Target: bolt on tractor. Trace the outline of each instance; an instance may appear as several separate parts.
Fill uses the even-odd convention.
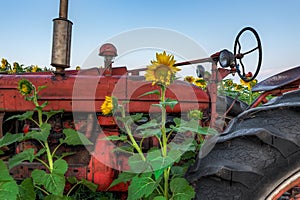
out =
[[[237,73],[245,83],[254,80],[259,73],[262,62],[262,45],[258,34],[252,27],[246,27],[239,32],[235,40],[233,53],[226,49],[216,53],[207,58],[175,63],[174,66],[180,67],[203,63],[211,63],[211,73],[209,77],[205,77],[205,71],[201,64],[197,66],[197,77],[204,77],[208,83],[207,88],[203,89],[180,80],[175,80],[166,90],[166,96],[179,102],[171,108],[167,108],[166,123],[172,124],[173,119],[184,115],[193,109],[202,110],[203,115],[198,125],[208,126],[217,130],[219,134],[206,137],[205,142],[199,152],[195,163],[191,164],[184,176],[195,190],[195,199],[295,199],[300,198],[300,98],[300,67],[295,67],[270,77],[258,83],[252,88],[252,92],[260,92],[260,96],[250,105],[242,102],[235,98],[218,95],[218,83],[228,75]],[[33,120],[21,120],[13,117],[19,116],[28,111],[37,111],[35,105],[25,100],[18,90],[18,83],[25,79],[37,87],[47,87],[38,93],[38,102],[49,102],[43,108],[43,112],[64,111],[50,116],[46,121],[51,125],[50,134],[47,138],[47,142],[52,150],[66,137],[61,131],[67,128],[82,132],[93,144],[85,146],[72,146],[64,143],[57,152],[67,155],[64,159],[68,162],[68,170],[64,176],[87,180],[97,184],[97,191],[106,191],[126,194],[129,183],[120,183],[110,188],[111,183],[119,176],[120,172],[128,168],[127,156],[113,150],[122,143],[103,139],[112,136],[120,136],[123,130],[112,115],[104,115],[101,108],[107,96],[115,96],[119,100],[127,103],[124,108],[128,114],[142,113],[146,117],[136,123],[137,127],[147,123],[159,113],[153,105],[159,102],[156,94],[142,95],[159,88],[139,73],[148,69],[139,69],[129,70],[125,67],[113,67],[113,58],[117,56],[117,48],[108,42],[100,47],[99,54],[105,58],[104,68],[94,68],[78,70],[67,70],[70,66],[70,47],[72,23],[67,18],[67,0],[61,0],[59,18],[54,20],[52,60],[51,65],[55,67],[55,71],[15,74],[0,74],[0,144],[4,144],[3,138],[8,134],[28,133],[40,129]],[[1,159],[7,163],[12,156],[32,148],[36,154],[42,148],[41,144],[29,139],[22,142],[15,141],[11,144],[1,147]],[[35,169],[46,170],[41,162],[28,162],[24,161],[9,170],[14,179],[20,181],[30,177]],[[246,32],[250,32],[256,40],[256,46],[250,50],[243,52],[240,37]],[[253,53],[257,54],[257,64],[255,72],[247,72],[243,59]],[[141,141],[143,149],[148,149],[159,144],[153,136]],[[39,117],[33,114],[32,118],[37,122]],[[268,101],[268,95],[277,96]]]

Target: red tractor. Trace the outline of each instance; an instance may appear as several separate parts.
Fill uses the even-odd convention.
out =
[[[227,115],[233,118],[227,128],[220,135],[210,138],[199,154],[197,161],[186,173],[186,177],[196,190],[196,199],[296,199],[299,193],[300,175],[300,150],[299,127],[300,117],[300,67],[294,68],[271,77],[257,84],[252,90],[262,92],[259,98],[251,105],[247,105],[235,99],[227,97],[217,97],[217,82],[231,73],[236,73],[245,81],[250,81],[256,78],[261,65],[262,53],[261,43],[257,32],[248,26],[238,34],[235,42],[233,54],[227,50],[223,50],[212,55],[208,58],[178,63],[174,65],[179,66],[208,62],[212,63],[212,69],[207,91],[179,80],[175,81],[167,90],[167,96],[176,100],[180,103],[168,111],[170,117],[179,116],[195,108],[204,112],[203,124],[223,131],[223,126],[218,122],[226,116],[220,116],[218,105],[225,105]],[[137,74],[146,69],[134,70],[129,70],[125,67],[112,67],[112,58],[117,56],[117,49],[111,44],[106,44],[101,47],[99,54],[105,57],[105,68],[95,68],[80,70],[64,70],[69,67],[71,21],[67,20],[66,8],[61,4],[60,18],[54,20],[54,35],[52,61],[52,65],[56,67],[56,72],[25,73],[20,75],[8,74],[0,74],[0,139],[8,132],[13,134],[35,129],[36,125],[27,121],[12,120],[6,121],[9,117],[35,109],[32,104],[24,100],[17,89],[19,80],[26,79],[38,86],[48,86],[39,93],[39,101],[49,103],[44,111],[64,110],[63,114],[55,115],[48,120],[51,125],[51,134],[48,139],[50,145],[55,146],[62,136],[61,131],[65,128],[71,128],[85,134],[94,144],[88,148],[64,146],[63,151],[77,153],[66,157],[69,165],[67,176],[74,176],[78,178],[83,178],[98,184],[98,191],[107,191],[111,183],[119,175],[119,169],[126,169],[126,158],[116,154],[113,150],[116,144],[102,138],[120,134],[120,129],[111,116],[103,116],[100,108],[104,101],[106,96],[114,95],[120,100],[129,102],[126,108],[128,113],[144,113],[149,115],[158,112],[150,107],[159,101],[155,95],[140,96],[146,92],[153,90],[151,82],[145,82],[143,77]],[[40,163],[25,162],[13,168],[10,172],[16,180],[22,180],[30,176],[34,169],[43,168]],[[16,143],[8,147],[1,159],[6,160],[11,156],[30,148],[39,149],[38,143]],[[243,58],[254,51],[258,52],[257,69],[249,79],[243,62]],[[239,38],[246,31],[250,31],[256,38],[257,46],[250,51],[242,52],[241,44]],[[120,184],[108,190],[114,192],[126,192],[128,184]],[[155,140],[144,141],[145,149],[155,145]],[[265,97],[270,94],[278,97],[268,102]],[[198,67],[198,76],[203,76],[202,68]],[[213,148],[210,144],[216,144]]]

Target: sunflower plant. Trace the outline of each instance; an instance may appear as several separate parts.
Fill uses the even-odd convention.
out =
[[[195,195],[194,189],[184,178],[184,173],[195,157],[196,151],[201,145],[203,141],[203,135],[217,133],[213,130],[208,128],[204,128],[199,125],[199,121],[202,117],[202,112],[198,110],[191,110],[186,117],[174,118],[172,125],[166,125],[168,113],[166,111],[169,106],[172,110],[178,103],[177,101],[166,97],[167,86],[171,85],[176,78],[176,74],[179,70],[175,65],[174,56],[164,53],[156,53],[156,60],[151,61],[151,64],[147,68],[145,75],[146,80],[152,82],[152,85],[159,85],[159,90],[149,91],[141,96],[153,94],[157,95],[160,103],[151,105],[160,108],[160,116],[145,123],[134,126],[145,118],[144,113],[139,113],[131,115],[125,112],[124,106],[124,102],[119,103],[117,97],[107,97],[101,107],[103,115],[115,115],[118,122],[121,122],[124,134],[120,136],[110,136],[105,139],[112,140],[120,140],[131,145],[131,149],[126,146],[126,151],[131,155],[127,161],[131,169],[127,172],[122,172],[116,180],[111,184],[111,187],[123,182],[131,181],[128,190],[128,200],[143,199],[193,199]],[[147,138],[151,138],[158,141],[158,145],[148,150],[143,148],[143,141]]]
[[[0,71],[3,72],[11,70],[11,66],[8,62],[7,59],[3,58],[2,58],[1,62]]]
[[[37,65],[32,65],[25,67],[24,64],[20,64],[17,62],[13,62],[13,63],[12,67],[11,64],[6,60],[8,59],[2,58],[0,68],[0,72],[5,73],[12,74],[16,74],[28,72],[36,72],[49,71],[52,69],[46,67],[43,69],[41,68]]]
[[[186,76],[184,79],[184,81],[188,82],[201,88],[205,90],[207,86],[207,84],[206,80],[205,80],[202,78],[196,78],[192,76]]]
[[[47,100],[41,104],[38,100],[38,93],[46,87],[41,85],[37,88],[28,79],[23,79],[18,82],[18,90],[25,98],[25,100],[33,103],[35,107],[33,111],[28,111],[23,114],[11,116],[6,121],[14,119],[21,120],[28,120],[33,122],[38,128],[37,130],[33,130],[26,133],[19,133],[15,134],[7,133],[0,139],[0,148],[18,142],[25,142],[29,140],[36,141],[43,147],[36,152],[34,148],[29,148],[15,155],[8,160],[8,168],[11,169],[25,161],[33,162],[34,161],[40,162],[46,169],[46,171],[38,169],[33,170],[30,178],[25,179],[19,186],[10,176],[3,161],[0,159],[0,169],[5,176],[5,180],[0,177],[0,191],[6,191],[0,194],[0,199],[20,199],[33,200],[37,198],[36,191],[37,190],[41,191],[46,196],[45,199],[67,199],[73,189],[72,187],[67,194],[64,194],[64,189],[67,181],[65,174],[68,168],[67,162],[62,158],[68,155],[58,155],[57,150],[63,145],[89,145],[93,144],[82,134],[72,129],[64,129],[63,133],[65,137],[60,139],[58,145],[54,148],[50,148],[48,141],[51,129],[51,125],[47,121],[54,115],[62,113],[62,110],[45,112],[43,110],[48,104]],[[77,180],[71,178],[67,180],[76,187],[79,183],[85,185],[95,191],[98,186],[86,180]],[[5,183],[9,180],[9,184]]]
[[[233,98],[239,97],[238,98],[238,99],[250,105],[260,94],[259,92],[252,92],[252,87],[253,87],[257,84],[257,80],[255,79],[249,82],[246,82],[242,80],[240,80],[240,83],[233,83],[235,82],[231,79],[226,79],[222,81],[219,87],[219,94],[229,96]]]

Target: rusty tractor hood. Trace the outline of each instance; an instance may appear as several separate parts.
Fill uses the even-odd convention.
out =
[[[153,90],[157,90],[160,88],[144,80],[143,76],[129,76],[125,67],[119,68],[114,68],[111,76],[104,76],[102,71],[98,68],[87,69],[78,71],[74,70],[66,71],[65,76],[56,75],[51,72],[32,73],[20,74],[10,74],[0,75],[0,109],[5,112],[21,112],[34,109],[34,107],[31,102],[25,101],[24,98],[17,89],[19,80],[23,79],[27,79],[33,83],[36,87],[41,86],[48,86],[39,93],[41,103],[48,100],[49,104],[46,108],[48,110],[56,110],[63,109],[64,111],[83,112],[101,112],[100,108],[105,99],[105,96],[114,96],[118,98],[120,102],[129,101],[126,108],[130,112],[155,112],[159,110],[150,105],[160,102],[156,94],[141,96],[145,93]],[[168,88],[166,96],[171,99],[175,99],[180,102],[175,107],[167,112],[181,112],[188,111],[192,109],[206,109],[209,104],[209,97],[206,92],[197,87],[182,81],[176,81]]]

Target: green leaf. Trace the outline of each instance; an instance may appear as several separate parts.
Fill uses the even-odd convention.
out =
[[[76,154],[76,152],[64,152],[59,155],[54,155],[55,158],[60,159],[61,159],[68,156]]]
[[[154,94],[159,96],[160,95],[160,91],[158,90],[152,90],[154,91],[150,91],[143,94],[138,97],[141,97]]]
[[[23,133],[11,134],[12,133],[7,133],[1,138],[0,139],[0,147],[6,146],[18,141],[21,141],[23,138]]]
[[[199,127],[197,131],[198,134],[205,135],[214,135],[219,134],[217,130],[207,127]]]
[[[3,155],[4,153],[1,149],[0,151],[0,155]]]
[[[119,107],[118,100],[116,97],[112,96],[112,100],[113,108],[112,113],[115,113]]]
[[[179,118],[174,118],[173,120],[176,125],[176,127],[180,126],[181,122],[181,119]]]
[[[49,173],[49,174],[44,171],[36,169],[32,172],[32,176],[33,180],[37,185],[41,185],[50,193],[60,196],[62,196],[64,190],[65,184],[65,177],[64,175],[67,170],[68,165],[66,161],[64,160],[60,159],[55,161],[53,165],[53,169],[52,173]]]
[[[167,199],[163,196],[157,196],[152,200],[165,200]]]
[[[136,130],[146,129],[150,128],[154,128],[159,126],[159,122],[158,124],[156,119],[152,119],[154,120],[151,120],[148,122],[144,124],[138,126]]]
[[[98,185],[91,182],[85,179],[81,179],[80,183],[81,181],[81,185],[82,184],[88,188],[93,192],[97,192],[96,191],[98,187]]]
[[[116,147],[118,146],[116,146],[112,151],[112,152],[123,153],[128,153],[132,154],[134,151],[134,147],[130,146],[132,145],[126,144],[124,145]]]
[[[145,160],[144,162],[139,154],[135,154],[130,157],[129,156],[128,163],[130,167],[130,170],[135,173],[140,173],[145,172],[148,168],[149,170],[149,165]]]
[[[130,116],[133,122],[134,121],[135,122],[139,120],[143,117],[143,113],[135,113],[137,114],[130,115]]]
[[[162,104],[158,103],[160,104],[153,104],[150,106],[157,107],[158,107],[162,109],[163,108]]]
[[[171,142],[168,144],[168,148],[170,149],[179,151],[181,154],[188,151],[193,151],[195,150],[195,146],[193,142],[195,140],[192,138],[185,138],[184,141],[183,141],[180,143]]]
[[[160,128],[158,129],[147,129],[143,130],[140,132],[143,137],[145,138],[155,136],[160,137],[161,135],[161,130]]]
[[[44,185],[44,184],[46,173],[45,171],[37,169],[36,169],[32,172],[31,176],[34,182],[34,184],[40,185]]]
[[[127,136],[125,135],[118,136],[116,135],[110,135],[112,136],[108,136],[101,139],[103,140],[118,141],[127,141]]]
[[[159,178],[163,173],[165,169],[173,165],[176,160],[172,158],[173,157],[169,155],[166,157],[162,157],[161,152],[160,150],[156,150],[148,152],[147,156],[147,160],[150,164],[154,172],[155,180],[158,180]]]
[[[132,122],[133,124],[133,122],[130,116],[120,117],[122,116],[116,116],[116,118],[115,116],[116,120],[121,122],[125,124],[126,124],[126,123],[130,125]]]
[[[34,96],[26,96],[25,99],[27,101],[34,101],[32,100],[36,97]]]
[[[67,181],[72,184],[74,184],[78,183],[78,181],[76,177],[74,176],[70,177],[67,177]]]
[[[8,163],[9,165],[9,169],[11,169],[15,166],[19,165],[22,162],[26,160],[30,161],[31,162],[33,161],[35,157],[34,153],[34,149],[32,148],[28,148],[30,149],[27,149],[18,154],[14,155],[13,157],[9,159]]]
[[[66,172],[68,168],[68,165],[66,161],[62,159],[60,159],[56,160],[53,164],[53,169],[52,173],[58,174],[60,175],[64,175]]]
[[[179,126],[174,127],[174,126],[171,127],[174,131],[179,132],[185,132],[189,131],[193,132],[197,132],[200,126],[198,121],[194,120],[189,121],[187,122],[183,120],[181,120]]]
[[[47,88],[47,86],[45,85],[41,85],[43,86],[38,86],[38,90],[37,93],[43,89]]]
[[[59,113],[62,113],[63,112],[62,108],[61,110],[54,111],[52,110],[53,111],[44,112],[41,114],[46,115],[46,118],[47,116],[46,122],[53,116]]]
[[[181,178],[175,178],[171,180],[170,184],[170,188],[172,192],[172,200],[189,200],[194,198],[195,197],[195,193],[193,187],[192,188],[186,180],[187,179]]]
[[[1,159],[0,162],[0,199],[15,199],[17,198],[18,190],[18,186],[17,184],[10,175],[8,170],[5,164]]]
[[[36,194],[34,190],[34,186],[31,178],[26,178],[28,179],[23,180],[21,184],[19,186],[19,191],[18,195],[17,200],[35,200],[36,198]]]
[[[53,173],[48,174],[44,171],[35,169],[32,173],[32,177],[34,181],[37,185],[41,185],[50,193],[61,196],[63,193],[65,185],[65,179],[64,175],[57,174]]]
[[[47,149],[43,148],[41,149],[35,154],[35,158],[38,158],[46,152],[46,150]]]
[[[122,122],[123,124],[127,124],[129,127],[132,123],[137,122],[141,119],[142,119],[143,115],[143,113],[138,113],[136,114],[128,115],[124,117],[118,116],[115,117],[117,120],[118,121]]]
[[[6,165],[4,162],[5,161],[0,160],[0,182],[5,182],[13,180],[13,179],[10,175]]]
[[[128,189],[128,200],[136,200],[144,197],[148,197],[158,186],[159,183],[161,179],[156,181],[150,177],[153,175],[150,173],[144,173],[139,176],[135,176],[132,180],[132,181]]]
[[[91,191],[96,192],[96,191],[98,187],[98,185],[91,182],[83,178],[79,181],[78,181],[76,177],[72,176],[73,177],[69,177],[68,176],[67,181],[70,183],[74,185],[75,184],[81,184],[85,186],[91,190]]]
[[[132,180],[132,178],[138,175],[139,174],[133,173],[123,172],[119,174],[117,179],[114,180],[111,184],[109,188],[113,187],[114,186],[119,184],[120,183],[125,183]]]
[[[168,106],[172,109],[174,109],[175,105],[179,103],[178,102],[177,100],[173,100],[168,98],[166,98],[165,102],[161,102],[161,105],[162,103],[163,107],[167,107]]]
[[[36,107],[41,110],[48,105],[48,101],[45,101],[42,105],[38,106]]]
[[[13,119],[23,120],[27,119],[31,119],[34,113],[34,111],[28,111],[20,115],[14,115],[10,117],[5,120],[6,121]]]
[[[63,132],[64,133],[66,137],[64,139],[60,139],[60,143],[65,144],[63,143],[70,145],[91,145],[94,143],[91,143],[87,137],[83,134],[79,132],[72,129],[64,129]]]
[[[192,150],[190,151],[183,152],[185,153],[181,156],[181,160],[191,160],[195,158],[197,154],[198,153]]]
[[[63,196],[51,194],[52,195],[48,195],[43,199],[46,200],[74,200],[72,198],[67,196]]]
[[[210,135],[217,134],[219,133],[215,130],[207,127],[202,127],[200,126],[198,121],[196,120],[191,120],[187,122],[188,121],[181,120],[177,118],[176,117],[173,121],[175,122],[176,126],[170,126],[170,128],[174,131],[179,132],[177,133],[182,133],[190,131],[191,132],[203,135]]]
[[[38,140],[44,142],[46,142],[50,133],[51,127],[51,125],[47,123],[45,123],[41,125],[40,130],[41,131],[31,131],[29,132],[25,135],[24,140],[29,139],[33,139]]]
[[[185,175],[186,169],[185,167],[179,166],[172,166],[171,171],[172,177],[183,177]]]

